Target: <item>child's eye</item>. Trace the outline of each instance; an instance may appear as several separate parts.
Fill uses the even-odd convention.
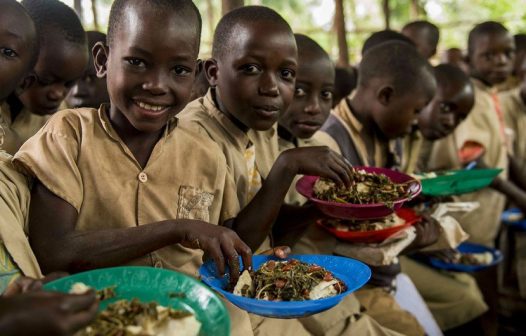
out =
[[[281,77],[284,79],[289,80],[293,80],[295,78],[295,74],[294,71],[287,69],[283,69],[285,70],[281,70]]]
[[[129,58],[125,60],[131,65],[135,67],[145,67],[146,65],[144,61],[140,59],[136,58]]]
[[[185,67],[179,66],[175,66],[173,70],[177,76],[185,76],[191,73],[191,70]]]
[[[303,89],[299,87],[298,86],[295,90],[295,96],[298,97],[304,97],[306,95],[306,91]]]
[[[18,55],[13,49],[7,48],[0,48],[0,52],[5,56],[11,58],[13,58],[17,56]]]
[[[248,74],[256,74],[260,72],[260,68],[258,66],[251,64],[250,64],[243,67],[243,71]]]
[[[323,99],[327,100],[331,100],[333,97],[333,93],[330,91],[322,91],[321,96]]]

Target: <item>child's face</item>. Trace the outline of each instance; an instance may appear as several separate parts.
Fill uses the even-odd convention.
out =
[[[98,108],[103,103],[109,102],[109,98],[107,90],[106,79],[104,78],[98,78],[95,67],[93,63],[93,59],[90,57],[88,68],[84,75],[75,83],[66,99],[68,106],[73,108],[84,107]]]
[[[277,121],[280,114],[287,110],[293,98],[297,63],[297,51],[294,36],[290,33],[270,23],[258,23],[250,25],[239,26],[231,42],[231,51],[217,60],[215,65],[208,61],[205,65],[210,84],[216,86],[217,97],[222,111],[233,116],[249,129],[262,130],[270,129]]]
[[[481,80],[491,85],[499,84],[505,81],[511,73],[513,65],[515,47],[513,37],[508,33],[494,33],[496,34],[481,35],[476,38],[473,44],[473,49],[469,57],[470,71],[472,76]]]
[[[38,80],[18,97],[23,104],[30,112],[40,115],[47,115],[55,113],[73,85],[84,73],[88,63],[88,47],[66,41],[57,34],[48,36],[45,45],[41,45],[39,57],[36,65],[34,69]]]
[[[23,79],[30,72],[29,68],[33,51],[31,47],[33,41],[36,37],[34,27],[27,16],[20,15],[20,10],[14,10],[14,6],[8,4],[0,6],[0,101],[2,101],[21,84]]]
[[[334,84],[335,72],[333,64],[328,59],[324,58],[310,59],[300,56],[300,60],[297,73],[294,98],[287,111],[281,114],[279,118],[279,124],[284,127],[293,135],[298,138],[311,138],[315,132],[319,130],[329,115],[332,104],[332,99],[334,88]]]
[[[444,86],[439,85],[436,93],[433,99],[422,111],[418,117],[418,126],[424,137],[429,140],[436,140],[445,137],[453,132],[458,125],[468,116],[474,104],[474,93],[471,86],[467,85],[453,85]]]
[[[100,43],[95,46],[94,53],[99,77],[106,76],[109,95],[111,102],[110,119],[115,120],[122,115],[134,129],[147,133],[155,133],[162,129],[170,119],[184,108],[191,94],[198,50],[198,39],[195,20],[183,18],[175,12],[168,12],[161,14],[156,10],[149,7],[146,2],[135,2],[126,8],[120,26],[114,31],[113,42],[108,49]]]
[[[378,107],[372,109],[372,117],[383,136],[389,139],[393,139],[409,133],[413,124],[415,124],[419,113],[429,102],[432,97],[420,90],[400,96],[394,93],[387,99],[384,97],[378,97],[379,104],[374,104]]]

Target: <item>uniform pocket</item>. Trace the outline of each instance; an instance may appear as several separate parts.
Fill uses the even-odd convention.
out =
[[[209,222],[210,218],[209,211],[214,199],[214,195],[212,193],[206,192],[198,188],[190,186],[181,186],[179,189],[179,202],[177,212],[177,218],[182,219],[194,219]]]

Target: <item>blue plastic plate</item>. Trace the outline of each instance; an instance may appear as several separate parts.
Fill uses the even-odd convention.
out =
[[[98,290],[116,285],[116,297],[101,302],[99,310],[105,309],[107,305],[118,300],[136,298],[143,302],[150,302],[154,301],[161,305],[189,311],[195,314],[197,320],[201,322],[201,328],[200,335],[206,335],[225,336],[230,334],[230,319],[227,311],[220,299],[211,290],[196,279],[178,272],[158,268],[126,266],[93,270],[65,277],[51,282],[45,285],[43,289],[68,293],[74,283],[81,282]]]
[[[496,265],[502,261],[503,257],[499,250],[481,245],[470,243],[463,243],[457,248],[459,252],[464,253],[478,253],[491,252],[493,256],[493,260],[492,263],[485,265],[466,265],[462,264],[448,263],[439,259],[435,258],[430,258],[429,260],[430,264],[436,268],[450,271],[463,272],[474,272],[488,268]]]
[[[329,309],[335,306],[347,295],[362,287],[369,280],[371,273],[369,267],[359,261],[349,258],[325,255],[291,255],[288,259],[296,259],[308,263],[318,265],[333,273],[335,277],[343,281],[346,285],[348,290],[336,296],[317,300],[278,302],[273,302],[243,297],[235,295],[225,290],[228,283],[228,276],[221,277],[217,277],[216,267],[212,262],[208,262],[201,266],[199,271],[203,281],[235,305],[244,310],[251,313],[263,316],[282,319],[303,317],[315,314]],[[253,266],[256,270],[260,268],[260,265],[270,260],[281,260],[275,257],[256,255],[253,258]]]
[[[501,218],[502,222],[507,225],[512,226],[520,231],[526,231],[526,218],[519,209],[515,208],[504,211],[501,216]]]

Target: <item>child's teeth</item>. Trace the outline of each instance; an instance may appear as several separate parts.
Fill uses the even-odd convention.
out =
[[[142,108],[148,110],[157,112],[158,111],[162,110],[165,107],[161,106],[158,106],[150,105],[146,103],[140,102],[138,102],[138,105]]]

